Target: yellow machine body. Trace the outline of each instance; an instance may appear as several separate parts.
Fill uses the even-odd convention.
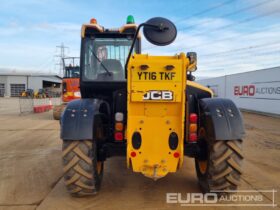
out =
[[[179,55],[171,56],[165,56],[133,55],[129,62],[127,79],[128,83],[128,87],[127,108],[128,112],[127,123],[127,164],[132,167],[133,172],[140,172],[146,176],[155,179],[161,178],[170,172],[175,172],[182,166],[184,153],[183,149],[184,141],[186,94],[186,75],[189,64],[189,60],[183,52]],[[169,143],[169,138],[171,133],[176,133],[178,138],[178,147],[171,149]],[[134,148],[132,140],[135,132],[140,133],[141,137],[141,144],[140,148]]]

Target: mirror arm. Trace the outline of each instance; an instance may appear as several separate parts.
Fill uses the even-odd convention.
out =
[[[139,30],[140,32],[141,27],[146,26],[155,28],[161,30],[165,30],[169,28],[161,28],[161,26],[144,23],[141,23],[138,27],[134,36],[132,44],[130,48],[128,56],[126,60],[125,69],[125,78],[127,79],[128,64],[130,59],[131,55],[132,54],[135,43],[138,36]]]
[[[139,25],[135,33],[132,44],[131,45],[128,56],[126,60],[125,69],[125,79],[127,79],[128,64],[133,50],[136,40],[138,36],[138,34],[140,30],[140,28],[144,26],[146,24],[144,23],[143,23]]]

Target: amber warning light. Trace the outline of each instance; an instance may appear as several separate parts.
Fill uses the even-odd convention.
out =
[[[94,18],[93,17],[90,21],[91,24],[97,24],[97,20]]]

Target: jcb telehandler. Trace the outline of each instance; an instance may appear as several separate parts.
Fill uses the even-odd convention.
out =
[[[140,39],[139,32],[142,27],[146,39],[153,44],[161,46],[170,44],[175,40],[177,32],[175,25],[165,18],[153,18],[137,26],[134,23],[133,17],[129,15],[127,23],[123,27],[116,29],[106,29],[92,19],[90,24],[83,25],[81,34],[80,85],[82,99],[69,102],[61,118],[61,131],[64,178],[67,189],[71,194],[79,196],[98,193],[101,185],[105,160],[113,156],[126,156],[127,166],[135,172],[139,172],[146,176],[155,180],[177,171],[182,167],[184,156],[194,157],[198,179],[203,192],[224,192],[228,190],[235,190],[240,183],[242,155],[242,137],[244,133],[242,118],[239,110],[231,100],[219,98],[212,98],[213,94],[211,90],[192,81],[191,72],[196,71],[196,53],[191,52],[186,54],[182,53],[172,56],[153,56],[146,54],[140,54]]]
[[[66,58],[62,58],[63,68],[62,90],[62,94],[61,97],[62,100],[62,104],[54,106],[53,113],[53,118],[56,120],[60,120],[61,115],[65,108],[68,102],[69,102],[76,99],[80,99],[81,97],[79,88],[80,68],[76,63],[79,58],[80,57],[64,57]]]

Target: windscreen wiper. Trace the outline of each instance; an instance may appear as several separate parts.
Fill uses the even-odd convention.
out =
[[[101,65],[105,71],[106,71],[109,76],[113,75],[112,74],[105,66],[100,60],[97,56],[93,50],[91,50],[92,53],[97,60]]]

